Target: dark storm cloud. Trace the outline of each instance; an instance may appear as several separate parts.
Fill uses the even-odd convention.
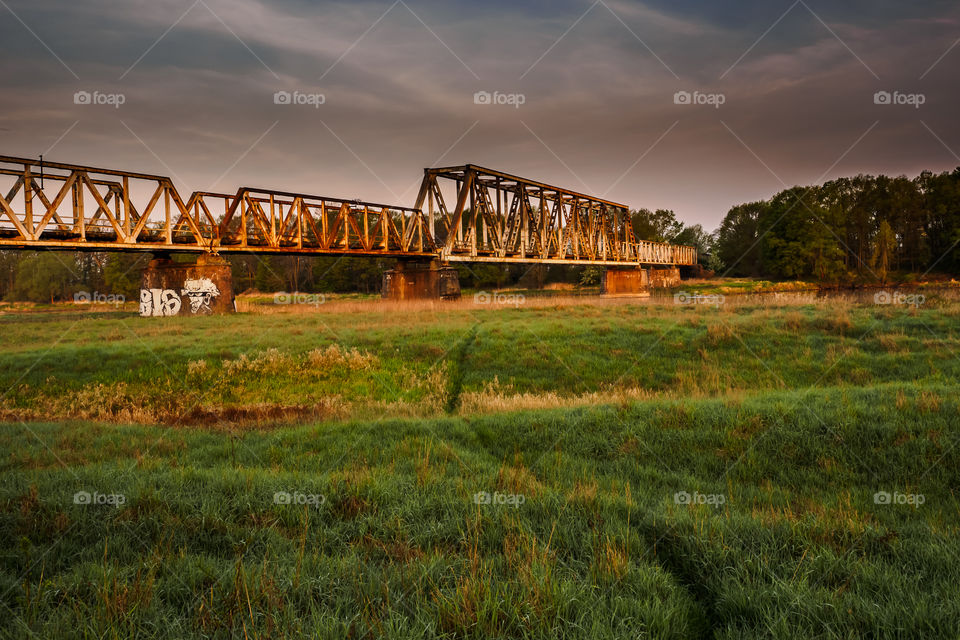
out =
[[[186,187],[228,190],[247,184],[410,204],[423,166],[475,162],[587,191],[638,206],[674,208],[682,218],[713,228],[731,204],[767,196],[784,186],[859,172],[915,173],[924,167],[942,171],[960,163],[945,146],[960,149],[954,114],[960,97],[953,81],[960,46],[932,66],[960,36],[957,10],[947,3],[715,2],[356,2],[167,0],[146,3],[9,2],[0,26],[1,79],[0,152],[170,173]],[[73,104],[77,90],[124,94],[121,108]],[[924,94],[922,107],[873,104],[876,91]],[[476,91],[523,94],[522,106],[473,104]],[[721,106],[674,104],[675,91],[723,94]],[[320,106],[274,104],[276,91],[324,94]]]

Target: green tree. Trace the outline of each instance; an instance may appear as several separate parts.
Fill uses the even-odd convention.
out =
[[[149,254],[109,253],[103,267],[103,286],[106,293],[123,295],[127,300],[136,300],[139,292],[142,270],[149,264]]]
[[[818,200],[818,190],[794,187],[779,193],[771,199],[770,204],[759,221],[760,227],[767,230],[763,239],[763,260],[765,269],[775,278],[799,278],[812,277],[822,281],[833,281],[845,274],[844,249],[839,240],[845,233],[837,213],[822,206]]]
[[[286,290],[286,284],[285,279],[281,274],[283,270],[279,263],[276,256],[256,256],[257,260],[255,267],[254,287],[258,290],[264,292],[269,292],[282,291]]]
[[[676,219],[676,215],[672,210],[660,209],[653,211],[643,208],[631,213],[631,220],[634,234],[637,239],[661,242],[671,242],[683,229],[683,224]]]
[[[681,245],[693,246],[697,249],[698,255],[706,254],[709,250],[712,240],[711,234],[705,231],[700,223],[685,227],[676,235],[672,241],[673,243]]]
[[[928,247],[928,258],[924,269],[953,273],[960,273],[960,166],[952,172],[934,175],[929,173],[921,174],[917,181],[921,193],[924,212],[923,235]]]
[[[74,271],[74,254],[62,252],[40,252],[26,255],[19,263],[10,297],[15,300],[22,300],[38,302],[51,302],[70,299],[77,281]]]
[[[19,264],[23,256],[22,252],[7,250],[0,250],[0,299],[4,299],[8,297],[13,289]]]
[[[725,265],[723,271],[717,271],[718,275],[745,276],[759,276],[764,274],[761,249],[761,235],[759,223],[761,217],[767,217],[765,213],[770,204],[762,201],[737,205],[729,210],[715,234],[715,239],[712,248],[712,253],[720,264]]]
[[[896,238],[894,232],[887,221],[883,220],[880,224],[874,243],[874,248],[871,259],[871,265],[875,270],[881,281],[881,284],[886,284],[886,280],[891,256],[896,247]]]
[[[583,269],[579,281],[580,286],[596,286],[601,283],[604,273],[604,267],[588,266]]]

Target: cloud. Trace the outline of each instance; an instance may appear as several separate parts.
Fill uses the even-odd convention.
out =
[[[19,23],[8,19],[0,32],[0,144],[4,153],[36,156],[69,130],[47,158],[164,173],[170,168],[192,188],[206,188],[236,162],[217,187],[228,191],[243,184],[410,204],[423,166],[474,162],[583,190],[604,191],[634,165],[607,196],[634,206],[673,208],[685,219],[713,228],[731,204],[768,195],[782,186],[724,125],[731,127],[788,185],[816,179],[876,120],[881,122],[834,170],[848,173],[949,168],[954,159],[920,122],[921,118],[948,144],[960,149],[960,134],[952,112],[960,96],[950,76],[960,48],[953,49],[921,82],[920,77],[956,39],[957,10],[940,3],[889,6],[808,4],[844,42],[798,4],[721,80],[721,76],[783,13],[790,4],[693,2],[686,3],[605,1],[614,14],[601,5],[588,1],[468,3],[464,1],[348,2],[186,0],[124,3],[59,1],[44,4],[12,2],[10,6],[80,78],[79,82]],[[922,111],[879,107],[871,102],[874,91],[898,89],[928,94]],[[73,105],[72,94],[80,89],[125,93],[126,101],[120,109]],[[724,93],[722,109],[675,105],[672,96],[679,90]],[[321,92],[326,99],[320,107],[274,104],[275,91]],[[523,107],[473,104],[476,90],[524,94]],[[878,82],[851,53],[851,49],[881,77]],[[642,161],[637,160],[668,128],[669,132]]]

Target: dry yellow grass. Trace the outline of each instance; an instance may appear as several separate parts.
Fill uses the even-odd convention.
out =
[[[460,414],[483,414],[515,411],[578,407],[599,404],[622,404],[628,402],[647,400],[663,396],[664,394],[640,388],[631,388],[566,395],[554,392],[534,393],[514,393],[487,388],[479,392],[465,392],[460,395]]]

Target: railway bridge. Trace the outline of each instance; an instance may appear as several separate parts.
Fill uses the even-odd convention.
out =
[[[221,256],[233,253],[326,256],[346,255],[397,258],[397,267],[384,275],[383,296],[397,299],[459,297],[459,284],[453,262],[474,262],[596,265],[605,267],[604,290],[609,294],[638,294],[654,283],[678,280],[680,268],[696,265],[696,248],[635,239],[626,205],[471,164],[426,169],[414,207],[408,207],[253,187],[240,187],[234,194],[196,191],[184,199],[167,176],[0,155],[0,249],[150,252],[155,257],[142,276],[141,315],[229,311],[234,305],[229,265]],[[173,253],[198,255],[195,263],[171,260]]]

